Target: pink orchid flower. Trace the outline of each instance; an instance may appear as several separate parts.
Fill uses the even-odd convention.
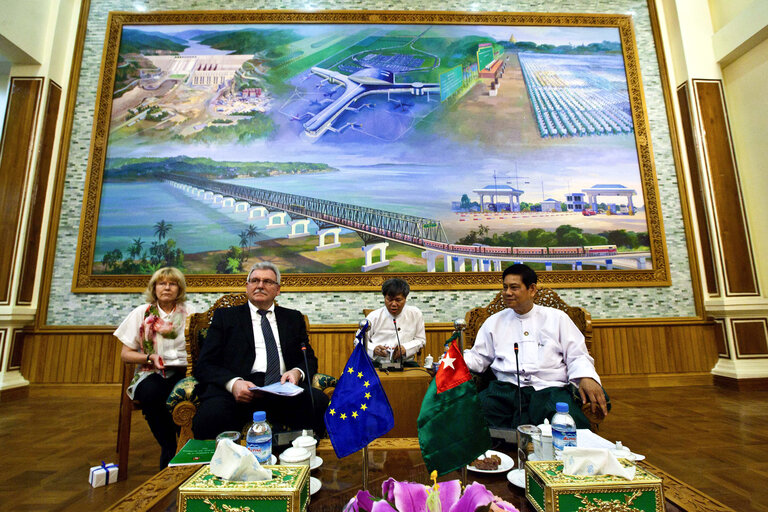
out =
[[[401,482],[390,478],[382,484],[382,499],[374,498],[368,491],[361,491],[344,507],[344,512],[432,512],[427,504],[429,494],[434,491],[429,487],[422,484],[407,482]],[[495,512],[519,512],[514,506],[500,498],[495,496],[481,484],[475,483],[468,485],[462,496],[460,480],[452,480],[445,482],[438,482],[438,489],[441,512],[474,512],[477,508],[491,504],[491,509]]]

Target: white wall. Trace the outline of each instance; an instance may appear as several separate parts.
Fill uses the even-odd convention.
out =
[[[12,62],[28,64],[42,63],[47,53],[47,41],[50,36],[49,31],[45,30],[49,20],[58,10],[59,0],[0,0],[0,52],[4,53]],[[18,54],[22,51],[24,55]]]
[[[768,254],[768,222],[765,211],[766,197],[768,193],[768,119],[768,96],[765,91],[768,80],[768,39],[723,69],[723,76],[726,98],[739,173],[749,223],[753,249],[763,296],[768,298],[768,263],[762,255]]]

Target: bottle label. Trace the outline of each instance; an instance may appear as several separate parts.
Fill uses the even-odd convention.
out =
[[[562,451],[566,447],[570,446],[574,447],[577,446],[577,433],[575,427],[566,426],[559,428],[553,427],[552,432],[553,444],[555,451],[558,452]]]
[[[269,464],[271,461],[271,453],[272,443],[271,436],[262,436],[262,437],[247,441],[247,447],[254,455],[260,464]]]

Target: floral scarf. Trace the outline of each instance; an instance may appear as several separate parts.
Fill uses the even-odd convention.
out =
[[[175,339],[184,328],[187,312],[182,304],[177,304],[167,321],[162,319],[160,315],[159,307],[156,303],[147,306],[139,331],[141,345],[139,351],[145,354],[159,353],[159,342],[161,338],[171,340]],[[134,376],[125,393],[133,400],[135,390],[139,383],[150,375],[159,371],[150,364],[136,365]],[[166,372],[167,377],[173,373]]]
[[[179,330],[184,328],[184,324],[186,316],[186,311],[182,304],[177,304],[174,310],[167,321],[163,320],[160,315],[158,304],[150,304],[146,309],[139,333],[141,340],[142,352],[146,354],[158,353],[159,338],[163,338],[173,340],[178,336]]]

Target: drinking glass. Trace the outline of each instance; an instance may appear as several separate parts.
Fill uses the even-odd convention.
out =
[[[529,460],[534,451],[537,444],[541,443],[541,429],[534,425],[525,424],[517,426],[518,462],[518,469],[523,470],[525,466],[525,462]]]

